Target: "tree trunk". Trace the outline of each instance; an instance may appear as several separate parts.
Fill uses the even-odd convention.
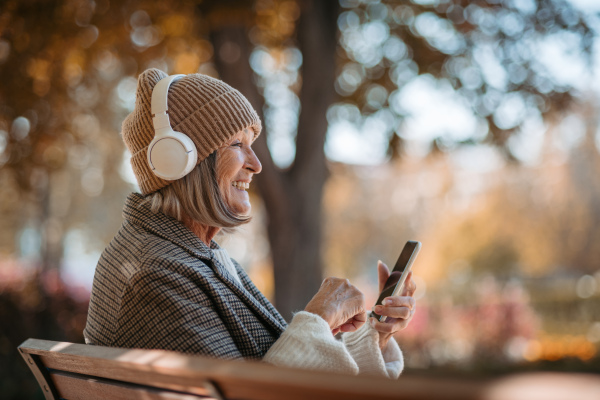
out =
[[[303,55],[302,84],[300,95],[301,108],[296,143],[296,153],[294,164],[285,172],[275,165],[267,147],[267,135],[266,128],[254,144],[254,148],[263,165],[263,172],[256,177],[257,186],[266,207],[268,220],[268,234],[273,261],[275,278],[275,304],[284,317],[289,320],[294,311],[302,310],[319,288],[322,280],[321,242],[322,200],[323,187],[328,175],[324,151],[325,136],[327,129],[326,111],[334,99],[333,85],[335,74],[335,67],[337,2],[303,1],[297,30],[299,47]],[[227,23],[222,17],[223,13],[214,8],[207,14],[211,22],[210,37],[215,53],[215,63],[221,78],[246,96],[264,121],[262,110],[264,101],[255,83],[249,59],[253,47],[248,38],[248,11],[235,13],[229,7]],[[219,52],[227,42],[227,48],[239,50],[239,58],[224,56]],[[228,7],[228,2],[221,2],[221,7]]]

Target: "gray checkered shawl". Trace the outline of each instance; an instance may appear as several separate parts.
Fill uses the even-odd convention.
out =
[[[154,214],[142,195],[134,193],[127,198],[123,213],[125,221],[117,234],[102,254],[96,269],[84,335],[88,343],[99,345],[132,348],[164,349],[228,359],[261,359],[287,326],[286,322],[272,305],[254,285],[239,264],[234,262],[241,284],[213,257],[211,249],[181,223],[161,213]],[[211,248],[219,247],[212,241]]]

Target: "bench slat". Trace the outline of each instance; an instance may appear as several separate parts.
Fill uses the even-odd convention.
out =
[[[68,396],[60,397],[88,399],[90,394],[101,393],[100,388],[118,393],[120,388],[128,388],[136,393],[143,389],[155,396],[166,396],[174,391],[179,395],[189,394],[193,398],[212,395],[218,398],[204,383],[211,382],[226,399],[243,400],[302,400],[355,400],[372,399],[423,400],[427,399],[446,400],[506,400],[513,397],[497,396],[498,392],[489,381],[454,380],[447,378],[403,377],[395,381],[377,377],[355,376],[277,367],[260,362],[221,360],[161,350],[146,350],[126,349],[29,339],[22,344],[19,348],[25,358],[31,357],[43,371],[37,375],[49,374],[46,368],[51,368],[52,380],[60,390],[70,391]],[[597,377],[582,376],[564,378],[596,393],[600,381]],[[537,377],[524,376],[524,381],[519,383],[519,391],[524,386],[538,385],[540,382],[548,388],[556,379],[547,376]],[[73,374],[87,375],[85,378],[73,377]],[[571,400],[588,398],[575,395]],[[47,399],[58,398],[53,397],[46,393]],[[102,395],[97,398],[115,397]],[[500,388],[510,387],[503,383]]]
[[[214,400],[213,398],[169,391],[162,390],[149,387],[130,385],[115,381],[105,380],[101,378],[94,378],[61,372],[61,370],[56,372],[50,372],[50,376],[61,398],[70,399],[104,400],[108,399],[115,400]]]
[[[63,398],[74,400],[114,398],[119,399],[179,399],[183,400],[200,399],[205,395],[233,400],[299,400],[303,399],[318,400],[390,399],[407,400],[593,400],[600,399],[600,376],[592,374],[542,373],[519,374],[486,382],[407,376],[394,381],[385,379],[282,368],[258,362],[226,361],[159,350],[133,350],[29,339],[18,348],[43,389],[47,400]],[[212,385],[205,387],[206,381]]]
[[[480,398],[482,384],[437,379],[435,386],[428,380],[413,378],[394,381],[377,377],[355,376],[277,367],[260,362],[220,360],[161,350],[135,350],[29,339],[21,345],[21,349],[40,357],[45,366],[54,369],[109,379],[113,379],[198,395],[209,395],[202,385],[204,379],[216,383],[227,398],[274,400],[286,399],[361,400],[366,398],[389,399],[418,399],[437,398],[441,400],[472,400]]]

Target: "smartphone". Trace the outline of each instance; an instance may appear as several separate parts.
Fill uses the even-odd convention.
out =
[[[407,276],[410,271],[412,266],[421,247],[421,243],[417,241],[407,241],[398,259],[394,268],[386,282],[382,291],[375,305],[381,305],[383,300],[387,297],[400,295]],[[386,321],[387,316],[380,316],[373,311],[370,315],[382,322]]]

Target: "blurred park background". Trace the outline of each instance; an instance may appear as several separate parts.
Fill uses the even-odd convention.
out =
[[[598,114],[600,90],[600,4],[593,0],[342,0],[336,1],[298,0],[212,1],[7,0],[0,3],[0,391],[6,399],[42,398],[36,382],[15,349],[27,337],[81,342],[95,265],[100,254],[120,226],[122,205],[127,194],[137,188],[119,132],[124,117],[133,109],[137,74],[152,66],[172,74],[201,72],[224,80],[244,93],[263,117],[264,132],[254,146],[264,168],[251,191],[254,219],[232,236],[218,238],[286,317],[306,304],[326,276],[347,277],[365,293],[369,305],[377,298],[377,259],[392,266],[406,240],[420,240],[424,246],[414,268],[419,308],[409,328],[396,336],[405,352],[407,373],[484,376],[527,370],[600,371],[600,136]]]

